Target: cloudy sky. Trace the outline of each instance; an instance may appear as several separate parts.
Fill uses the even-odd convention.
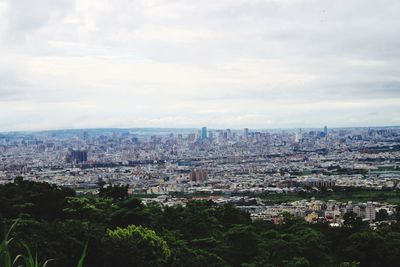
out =
[[[329,1],[313,0],[45,0],[0,0],[0,131],[106,127],[199,127],[205,125],[215,128],[255,128],[316,127],[400,125],[400,0],[333,0]]]

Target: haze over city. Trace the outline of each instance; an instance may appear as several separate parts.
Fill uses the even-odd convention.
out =
[[[399,1],[285,1],[251,1],[235,0],[213,1],[168,1],[164,0],[132,1],[84,0],[80,1],[58,0],[0,0],[0,131],[33,130],[106,127],[198,127],[205,125],[211,128],[282,128],[356,126],[400,125],[400,90],[399,86],[400,54],[400,23],[398,12],[400,5]]]

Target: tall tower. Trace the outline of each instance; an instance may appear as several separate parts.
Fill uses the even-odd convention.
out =
[[[324,126],[324,132],[325,138],[328,134],[328,130],[327,126]]]
[[[229,129],[226,130],[227,138],[229,140],[231,140],[232,136],[231,130]]]
[[[248,140],[249,129],[248,128],[244,128],[243,136],[243,140],[245,141],[249,141]]]
[[[202,127],[201,131],[201,135],[202,139],[206,139],[207,137],[207,127]]]
[[[210,129],[208,132],[208,137],[211,141],[213,138],[213,133]]]

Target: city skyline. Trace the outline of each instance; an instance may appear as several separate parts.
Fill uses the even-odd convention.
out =
[[[231,130],[237,132],[242,132],[246,130],[250,133],[251,132],[264,131],[287,131],[291,132],[304,131],[311,131],[318,130],[324,133],[324,127],[328,125],[320,125],[322,126],[310,127],[298,127],[276,128],[250,128],[246,127],[240,128],[235,128],[221,127],[215,128],[206,126],[190,127],[105,127],[83,128],[66,128],[52,129],[30,130],[31,129],[24,130],[4,131],[0,131],[0,134],[21,133],[37,133],[70,131],[75,133],[79,132],[94,131],[143,131],[161,131],[163,135],[172,133],[173,132],[178,134],[180,130],[183,133],[188,134],[200,131],[201,132],[202,128],[206,127],[208,132],[212,132],[224,130]],[[400,125],[385,125],[381,126],[377,125],[371,126],[358,126],[328,127],[329,130],[352,129],[395,129],[400,128]]]
[[[0,0],[0,126],[0,131],[40,130],[78,128],[102,128],[159,127],[192,128],[207,125],[212,128],[306,128],[327,125],[334,127],[400,125],[399,36],[398,1],[375,2],[358,0],[326,2],[308,0],[288,1],[258,1],[230,0],[218,2],[212,1],[122,1],[62,0],[52,1]]]

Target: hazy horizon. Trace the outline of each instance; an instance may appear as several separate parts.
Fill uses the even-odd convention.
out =
[[[95,128],[195,128],[206,126],[210,128],[259,129],[342,127],[372,127],[400,125],[400,3],[393,0],[374,1],[352,0],[325,1],[309,0],[225,0],[221,1],[163,0],[122,0],[117,2],[109,0],[0,0],[0,107],[0,132]]]
[[[5,131],[0,131],[0,134],[27,133],[35,133],[56,132],[60,132],[64,131],[68,132],[101,131],[136,131],[145,130],[151,132],[151,130],[162,131],[170,130],[171,131],[178,132],[179,130],[192,132],[196,130],[201,130],[202,127],[207,127],[207,130],[217,131],[218,130],[224,130],[229,129],[233,131],[242,131],[247,127],[241,128],[210,128],[204,125],[197,127],[125,127],[107,127],[85,128],[65,128],[53,129],[31,130]],[[276,128],[247,128],[250,132],[259,131],[296,131],[300,130],[304,131],[311,130],[319,130],[323,131],[325,125],[321,127],[298,127]],[[369,128],[374,129],[389,128],[400,128],[400,125],[383,125],[381,126],[360,126],[328,127],[328,130],[351,129],[360,129]]]

